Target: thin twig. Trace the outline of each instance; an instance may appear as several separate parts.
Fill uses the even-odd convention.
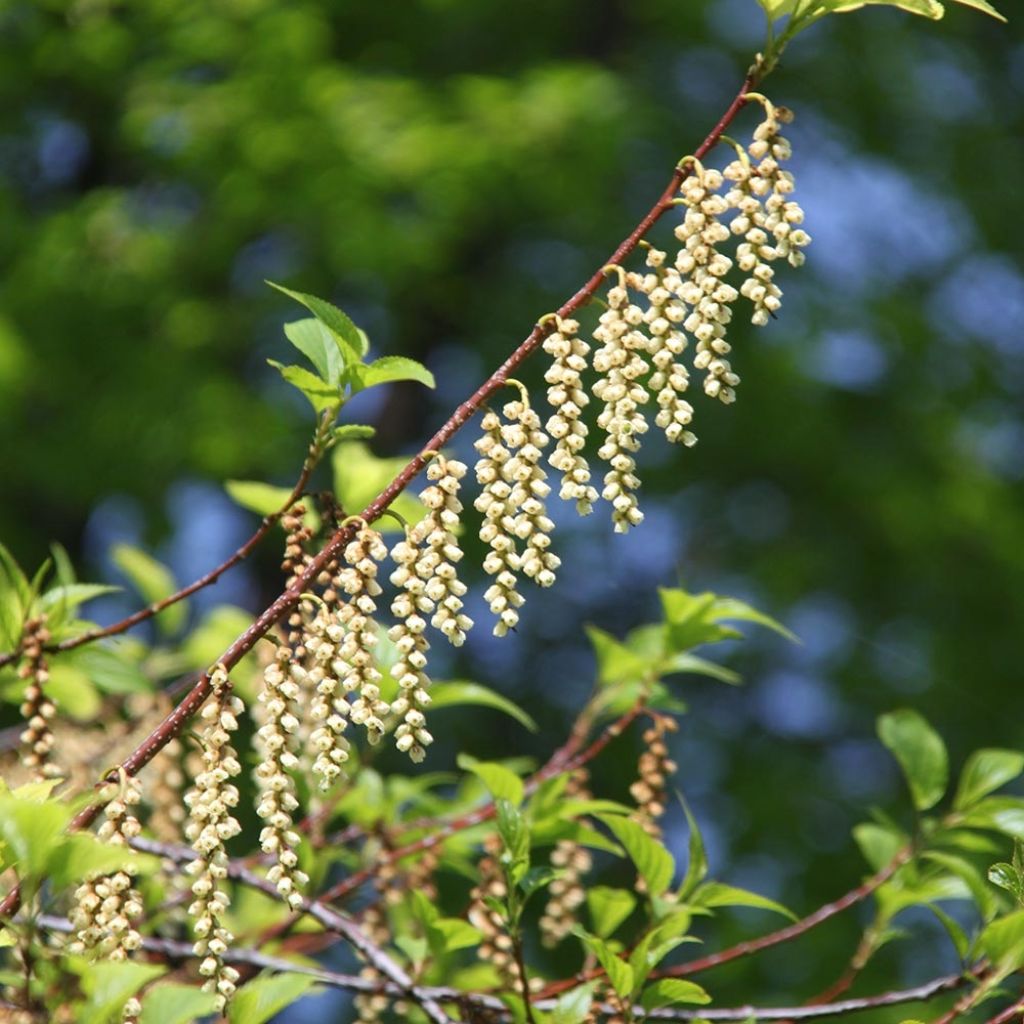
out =
[[[336,531],[290,587],[286,588],[229,647],[217,661],[228,671],[257,644],[259,639],[289,612],[322,571],[342,550],[354,532],[354,520]],[[554,325],[550,320],[535,326],[528,336],[470,398],[463,402],[424,447],[423,451],[440,451],[492,393],[503,387],[513,370],[537,350]],[[555,312],[566,319],[588,302],[606,280],[603,269],[608,263],[622,263],[665,212],[673,208],[673,200],[689,167],[684,161],[675,169],[667,186],[650,210],[587,282]],[[204,674],[185,698],[119,767],[133,777],[169,742],[177,736],[211,694],[209,674]],[[367,524],[374,522],[405,489],[425,466],[428,457],[421,453],[413,458],[357,518]],[[718,122],[693,154],[698,161],[714,146],[746,102],[745,97],[754,85],[753,72],[749,72],[738,92]],[[102,810],[102,804],[98,802],[83,809],[70,823],[71,829],[81,829],[91,824]],[[0,903],[0,917],[11,915],[19,906],[20,894],[17,886]],[[118,772],[112,772],[100,783],[117,780]]]

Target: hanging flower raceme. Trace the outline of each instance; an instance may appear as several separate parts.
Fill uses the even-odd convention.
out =
[[[287,647],[278,647],[273,661],[264,670],[264,684],[258,698],[263,710],[263,723],[256,733],[256,745],[261,757],[255,771],[255,778],[260,794],[256,813],[265,823],[260,835],[260,848],[274,860],[267,876],[293,910],[301,907],[303,899],[301,891],[308,882],[308,876],[297,867],[300,837],[293,827],[293,812],[298,807],[292,771],[299,765],[294,746],[300,723],[295,711],[300,688],[289,672],[291,653]]]
[[[638,807],[633,817],[649,834],[660,839],[661,831],[657,821],[664,814],[668,779],[676,770],[676,763],[670,759],[665,734],[677,732],[679,726],[675,720],[664,715],[654,715],[651,726],[643,732],[642,739],[645,747],[638,760],[638,778],[630,787],[630,793]]]
[[[242,772],[230,735],[238,728],[237,716],[244,710],[241,700],[232,694],[226,670],[218,664],[211,672],[210,679],[213,695],[201,711],[202,729],[200,740],[202,767],[185,799],[189,812],[186,834],[197,856],[186,868],[194,880],[192,886],[194,900],[188,909],[196,939],[193,948],[195,955],[201,959],[199,972],[205,979],[204,990],[216,993],[218,1009],[223,1010],[235,989],[240,974],[225,962],[224,955],[234,938],[222,922],[231,902],[225,884],[229,860],[224,844],[241,830],[234,813],[239,797],[238,789],[230,781]]]
[[[436,453],[426,470],[430,485],[420,493],[420,499],[427,511],[426,516],[410,530],[410,540],[419,552],[414,568],[417,575],[425,583],[420,607],[425,615],[431,615],[430,624],[442,633],[453,646],[462,646],[466,633],[472,626],[472,620],[461,611],[467,587],[457,577],[457,564],[464,557],[455,533],[460,521],[463,507],[459,497],[460,483],[467,470],[466,464]]]
[[[627,284],[646,296],[648,305],[644,313],[644,321],[649,338],[648,349],[653,370],[647,385],[654,394],[658,408],[655,424],[664,431],[668,440],[690,446],[696,443],[696,435],[688,429],[693,417],[693,407],[683,396],[689,385],[689,371],[679,360],[687,347],[688,339],[679,326],[687,315],[685,307],[676,294],[682,284],[678,271],[672,267],[666,267],[667,253],[651,247],[647,251],[646,262],[651,271],[645,274],[633,272],[627,275]]]
[[[339,692],[339,677],[349,670],[339,657],[339,648],[344,636],[344,629],[333,618],[327,605],[308,596],[305,600],[318,608],[302,634],[302,646],[307,654],[306,666],[291,662],[289,673],[299,686],[311,689],[309,713],[313,726],[309,741],[315,756],[311,770],[319,779],[319,789],[326,792],[342,774],[349,757],[350,746],[345,736],[350,705]]]
[[[729,257],[718,251],[718,246],[730,238],[730,230],[719,219],[729,208],[723,196],[716,194],[724,182],[721,173],[713,169],[705,169],[699,160],[688,158],[692,171],[680,185],[681,201],[686,208],[684,220],[675,230],[676,238],[683,244],[674,261],[681,282],[676,295],[691,309],[683,324],[685,330],[696,338],[695,367],[705,371],[704,393],[727,404],[735,400],[735,388],[739,380],[726,357],[731,348],[724,336],[732,315],[731,306],[738,296],[737,290],[723,280],[734,264]]]
[[[350,599],[337,610],[337,621],[345,632],[337,655],[347,668],[339,677],[346,693],[357,695],[348,714],[352,722],[365,727],[370,743],[377,743],[384,734],[384,719],[390,706],[381,699],[379,686],[382,676],[375,663],[378,629],[374,616],[376,612],[375,598],[381,594],[381,588],[377,580],[378,565],[389,553],[379,533],[363,522],[353,540],[345,547],[344,564],[337,578],[341,589]]]
[[[38,779],[58,776],[61,769],[50,760],[54,739],[50,724],[56,714],[56,706],[43,689],[50,678],[43,646],[51,639],[44,614],[25,623],[22,647],[23,660],[18,670],[19,678],[26,681],[26,687],[20,711],[27,724],[20,737],[20,761]]]
[[[593,336],[601,344],[594,356],[594,370],[602,375],[594,385],[594,395],[605,404],[596,423],[606,434],[606,440],[597,453],[610,467],[604,478],[603,498],[612,504],[612,518],[616,532],[624,532],[644,520],[635,494],[640,485],[633,456],[639,450],[642,436],[649,429],[641,409],[649,401],[649,394],[640,382],[650,371],[645,356],[648,345],[647,336],[639,329],[644,321],[643,310],[629,301],[624,272],[619,267],[609,267],[619,273],[620,281],[607,292],[607,310],[602,315]]]
[[[425,634],[427,624],[420,611],[431,611],[429,601],[424,595],[425,582],[415,571],[421,552],[408,535],[392,549],[391,555],[397,566],[389,579],[399,590],[391,605],[391,611],[399,620],[388,632],[389,639],[394,643],[399,656],[391,671],[399,686],[399,695],[391,705],[391,714],[401,720],[395,732],[396,747],[409,755],[413,762],[421,762],[433,737],[426,729],[425,711],[431,700],[428,690],[431,682],[426,674],[427,653],[430,646]]]
[[[579,324],[576,320],[555,317],[556,329],[547,335],[543,343],[544,351],[553,358],[544,376],[548,385],[547,398],[554,411],[544,427],[556,443],[549,459],[550,465],[562,474],[560,498],[575,502],[579,515],[588,515],[598,497],[597,489],[591,484],[591,472],[584,452],[588,429],[581,412],[589,403],[589,395],[583,386],[582,373],[586,370],[590,345],[578,336]]]
[[[75,938],[68,948],[73,952],[113,960],[124,960],[141,945],[141,937],[133,922],[143,913],[142,898],[133,883],[133,869],[126,867],[117,871],[91,878],[78,887],[74,894],[70,919],[76,930]],[[107,801],[104,810],[104,820],[97,833],[99,839],[116,846],[127,847],[131,839],[139,835],[141,827],[133,809],[141,801],[141,786],[138,780],[122,770],[118,783],[107,783],[100,797]]]

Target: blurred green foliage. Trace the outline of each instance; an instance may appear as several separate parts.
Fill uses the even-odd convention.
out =
[[[108,494],[137,497],[160,540],[165,492],[180,478],[294,480],[311,426],[309,410],[263,361],[286,353],[279,329],[294,307],[261,283],[268,277],[336,301],[370,334],[376,354],[406,354],[428,363],[439,379],[437,396],[401,384],[372,412],[379,455],[410,453],[546,311],[556,307],[603,261],[726,106],[761,40],[762,16],[753,0],[384,0],[371,4],[300,0],[223,0],[216,2],[9,2],[0,11],[0,532],[23,566],[38,564],[54,538],[80,554],[84,520]],[[869,11],[810,29],[789,51],[766,91],[798,112],[795,168],[813,236],[807,276],[782,280],[789,305],[764,334],[736,332],[740,401],[729,410],[700,406],[700,445],[645,467],[645,489],[665,502],[628,550],[643,570],[567,600],[574,638],[584,617],[618,633],[644,616],[628,603],[652,581],[742,590],[804,636],[805,655],[765,647],[745,664],[751,690],[695,695],[682,740],[683,787],[698,787],[738,867],[778,883],[773,894],[800,911],[836,894],[862,869],[847,839],[864,800],[896,798],[896,777],[863,752],[875,714],[911,702],[941,729],[959,759],[975,746],[1020,746],[1022,710],[1017,651],[1024,614],[1024,265],[1019,226],[1024,220],[1024,51],[1018,19],[1007,28],[957,7],[937,26],[891,11]],[[510,679],[531,677],[565,638],[528,621]],[[813,986],[805,965],[771,954],[720,976]],[[564,711],[534,693],[528,706],[549,736]],[[821,934],[841,959],[857,932],[850,922]],[[614,544],[584,535],[595,560],[613,560]],[[817,860],[795,875],[794,847]],[[499,671],[485,658],[470,668],[481,677]]]

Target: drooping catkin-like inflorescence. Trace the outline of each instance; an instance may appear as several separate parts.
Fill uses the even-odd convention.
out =
[[[424,615],[431,615],[430,624],[443,634],[453,646],[462,646],[466,633],[472,626],[472,620],[461,611],[467,587],[457,576],[457,566],[463,555],[454,531],[458,528],[463,507],[459,498],[460,482],[468,469],[464,463],[436,454],[426,470],[430,483],[420,494],[420,499],[427,511],[425,517],[410,530],[410,540],[419,553],[413,568],[425,585],[419,606]]]
[[[737,146],[737,159],[726,167],[722,175],[733,184],[724,199],[739,212],[730,225],[732,233],[743,238],[737,249],[737,265],[747,276],[739,291],[754,305],[752,323],[763,326],[780,307],[782,292],[774,280],[773,262],[784,258],[794,267],[802,266],[805,258],[802,250],[811,240],[801,226],[805,217],[799,204],[791,198],[795,186],[792,174],[781,169],[781,163],[791,157],[791,145],[781,134],[780,126],[793,120],[792,112],[785,107],[776,107],[760,94],[748,94],[764,105],[765,119],[756,130],[746,153]]]
[[[22,647],[23,660],[18,670],[19,678],[26,681],[26,688],[20,710],[27,725],[20,735],[20,762],[39,779],[60,775],[60,770],[50,759],[54,739],[50,724],[56,714],[56,706],[43,689],[49,678],[49,670],[43,647],[51,639],[44,614],[25,623]]]
[[[730,230],[719,219],[729,208],[725,198],[717,193],[724,180],[718,170],[704,168],[699,161],[692,160],[693,170],[679,186],[686,212],[683,222],[675,230],[676,238],[683,244],[674,261],[681,281],[677,294],[690,310],[682,326],[697,340],[694,366],[706,372],[703,387],[706,394],[727,404],[735,401],[735,389],[740,381],[726,357],[731,347],[724,336],[732,316],[731,305],[738,296],[738,291],[724,280],[734,262],[717,248],[730,238]]]
[[[673,719],[661,714],[653,716],[651,726],[643,732],[642,737],[645,747],[638,760],[638,778],[630,787],[630,793],[638,807],[632,818],[656,839],[661,837],[661,829],[657,822],[664,812],[668,778],[675,772],[677,765],[670,759],[665,734],[677,732],[679,724]]]
[[[549,459],[550,465],[562,474],[560,498],[575,502],[579,515],[588,515],[598,498],[597,490],[591,483],[591,474],[584,450],[589,428],[582,418],[582,411],[589,403],[589,396],[583,385],[582,374],[586,369],[590,346],[584,339],[578,336],[579,324],[576,320],[556,318],[557,328],[545,337],[543,345],[545,352],[553,358],[544,376],[548,385],[547,398],[554,411],[544,427],[556,443]]]
[[[199,973],[206,979],[203,989],[216,994],[218,1007],[222,1011],[234,992],[240,974],[223,960],[233,937],[222,922],[231,901],[225,886],[229,861],[224,844],[241,830],[234,813],[239,797],[238,789],[230,780],[241,774],[241,766],[231,742],[231,734],[238,729],[237,717],[243,710],[242,701],[232,694],[226,670],[218,664],[209,675],[214,694],[201,711],[202,729],[200,740],[202,767],[185,799],[190,814],[185,833],[196,853],[196,858],[188,864],[187,871],[193,877],[192,892],[194,899],[189,908],[195,939],[193,951],[200,960]]]
[[[640,482],[636,474],[635,453],[639,450],[642,436],[648,428],[641,409],[649,401],[649,393],[640,382],[650,371],[646,360],[647,338],[640,328],[643,323],[643,310],[629,301],[624,272],[614,266],[621,280],[607,292],[607,308],[601,316],[593,337],[600,343],[593,360],[595,372],[602,374],[594,386],[594,395],[605,404],[596,423],[607,434],[598,454],[610,467],[604,478],[603,498],[611,503],[614,528],[617,532],[626,532],[644,519],[636,495]]]
[[[265,823],[259,838],[261,849],[274,859],[266,877],[294,911],[302,905],[302,890],[308,882],[308,876],[298,868],[298,849],[300,837],[293,827],[293,813],[298,806],[292,772],[298,765],[295,742],[299,727],[296,704],[300,689],[290,673],[291,651],[279,646],[274,660],[265,667],[263,687],[258,698],[263,708],[263,722],[256,734],[256,746],[261,757],[254,772],[259,794],[256,813]]]
[[[652,247],[648,249],[646,262],[650,272],[644,274],[633,272],[627,275],[627,283],[645,296],[647,300],[644,321],[649,336],[648,351],[653,369],[647,385],[654,394],[658,408],[655,424],[664,431],[668,440],[690,446],[696,443],[696,435],[688,429],[693,417],[693,407],[683,396],[689,385],[689,371],[680,361],[688,343],[687,337],[679,326],[687,317],[686,308],[677,295],[682,283],[677,269],[666,266],[667,253]]]
[[[114,872],[93,877],[84,882],[75,890],[70,918],[76,930],[74,940],[68,945],[71,952],[113,960],[124,960],[141,945],[141,937],[133,922],[143,913],[142,898],[133,885],[133,870],[127,866]],[[104,811],[104,819],[98,831],[98,839],[113,845],[126,847],[131,839],[139,835],[141,827],[133,809],[141,800],[141,786],[137,779],[122,771],[119,782],[106,784],[100,797],[107,801]]]
[[[429,693],[430,681],[426,673],[427,654],[430,646],[425,634],[427,622],[420,613],[429,609],[424,596],[425,582],[415,571],[420,555],[419,549],[407,534],[390,552],[397,566],[389,579],[400,590],[392,601],[391,610],[399,621],[388,632],[389,639],[394,643],[399,656],[390,672],[399,684],[399,694],[391,706],[391,713],[400,720],[395,732],[396,747],[401,751],[408,753],[412,761],[418,763],[424,759],[426,746],[433,742],[433,737],[426,729],[425,711],[431,700]]]
[[[344,632],[337,655],[346,668],[339,676],[345,693],[357,695],[348,714],[352,722],[365,727],[370,743],[377,743],[385,733],[384,718],[389,713],[389,705],[381,698],[379,685],[382,677],[375,663],[378,629],[374,616],[376,612],[375,598],[382,592],[377,580],[378,564],[387,557],[388,551],[379,533],[364,523],[345,549],[343,566],[337,577],[340,587],[350,600],[338,609],[336,617]]]
[[[349,757],[349,742],[344,736],[350,705],[339,693],[338,676],[347,673],[347,666],[338,658],[339,647],[344,637],[344,630],[332,617],[327,605],[320,603],[314,616],[304,628],[302,646],[307,655],[307,667],[292,662],[288,672],[299,685],[311,689],[309,713],[314,724],[310,737],[310,744],[315,754],[311,770],[319,778],[320,791],[328,790],[342,774]]]

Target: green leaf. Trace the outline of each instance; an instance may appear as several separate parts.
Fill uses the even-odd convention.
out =
[[[111,585],[99,584],[70,583],[53,587],[41,596],[38,601],[38,608],[50,616],[52,625],[54,620],[62,621],[81,605],[97,597],[120,591],[120,587]]]
[[[727,620],[749,622],[767,628],[793,643],[800,644],[800,639],[789,629],[772,617],[759,611],[748,604],[735,598],[720,597],[715,600],[713,608],[716,620]]]
[[[166,973],[166,967],[129,961],[104,961],[93,963],[82,961],[80,970],[82,987],[89,999],[84,1008],[85,1012],[79,1019],[95,1024],[104,1024],[115,1019],[120,1022],[124,1003],[138,992],[143,986]]]
[[[958,856],[941,851],[925,851],[923,858],[943,868],[963,882],[978,908],[984,921],[992,920],[998,908],[993,894],[976,868],[968,861]]]
[[[302,367],[294,365],[285,365],[273,359],[267,359],[268,364],[278,370],[284,380],[298,389],[308,400],[317,414],[326,410],[341,405],[342,399],[339,385],[329,383]]]
[[[560,996],[550,1015],[548,1024],[581,1024],[588,1019],[593,999],[593,983],[574,988]]]
[[[686,651],[674,654],[662,665],[662,671],[665,675],[672,673],[688,673],[706,676],[730,685],[738,685],[742,683],[742,678],[737,672]]]
[[[940,20],[944,14],[943,5],[937,0],[819,0],[821,8],[827,13],[845,13],[862,8],[867,5],[874,6],[892,6],[908,12],[926,17],[932,20]]]
[[[628,890],[602,886],[587,887],[586,898],[594,934],[603,939],[608,939],[633,911],[637,902],[635,895]]]
[[[491,762],[482,762],[466,754],[461,754],[456,758],[459,767],[478,776],[495,799],[505,800],[516,806],[522,804],[524,789],[522,780],[513,772],[504,766]]]
[[[965,816],[962,824],[968,827],[989,829],[1000,832],[1011,837],[1024,839],[1024,799],[1006,796],[990,796],[975,804]]]
[[[665,978],[654,982],[646,988],[641,999],[641,1005],[648,1011],[664,1007],[683,1004],[692,1005],[703,1005],[711,1002],[711,996],[698,984],[682,979]]]
[[[525,874],[529,867],[530,833],[525,818],[516,805],[507,800],[499,798],[495,800],[496,812],[496,824],[505,849],[502,855],[502,861],[508,868],[514,882],[517,883]]]
[[[0,646],[6,650],[15,646],[20,638],[22,627],[31,598],[29,581],[7,548],[0,542]]]
[[[178,588],[171,570],[142,550],[126,544],[117,544],[110,553],[115,564],[128,578],[148,605],[174,594]],[[187,613],[187,604],[181,600],[160,613],[155,619],[167,633],[172,634],[178,631],[184,624]]]
[[[899,763],[907,780],[917,810],[927,810],[941,799],[948,785],[948,756],[943,741],[922,716],[912,709],[902,709],[883,715],[878,719],[878,734],[882,742],[893,754]]]
[[[47,877],[58,889],[66,888],[92,874],[107,874],[131,865],[138,869],[144,866],[153,867],[157,861],[139,854],[127,847],[99,841],[90,834],[63,835],[53,846],[46,863]]]
[[[152,692],[152,684],[135,662],[129,660],[130,650],[125,644],[114,644],[109,646],[91,645],[71,652],[67,655],[68,663],[74,668],[86,674],[94,685],[103,692],[116,694]]]
[[[398,381],[416,381],[430,388],[436,388],[434,376],[428,369],[416,360],[401,356],[384,356],[369,364],[357,367],[354,374],[360,385],[365,388],[380,384]]]
[[[364,443],[357,441],[346,441],[335,446],[332,456],[334,479],[334,491],[346,514],[359,514],[398,474],[409,461],[405,458],[377,458]],[[413,495],[403,493],[389,507],[412,524],[423,517],[423,508]],[[401,531],[402,527],[390,516],[384,516],[374,526],[382,532]]]
[[[353,351],[346,348],[332,331],[317,319],[305,319],[285,324],[284,333],[293,346],[308,358],[315,368],[319,379],[326,385],[335,389],[336,394],[340,395],[344,374],[347,367],[356,363],[358,359]]]
[[[986,748],[976,751],[970,755],[962,771],[953,805],[955,810],[963,811],[968,809],[990,793],[1016,778],[1024,772],[1024,753],[1005,749]]]
[[[970,939],[959,924],[937,905],[928,903],[928,907],[941,923],[949,936],[961,961],[967,962],[970,950]]]
[[[991,866],[988,871],[987,876],[991,883],[1009,892],[1019,904],[1024,904],[1024,874],[1017,865],[1005,862],[999,862]]]
[[[598,960],[607,975],[616,994],[622,998],[626,998],[631,995],[634,985],[634,976],[632,968],[615,954],[612,949],[596,936],[592,936],[581,929],[576,929],[574,933],[578,935],[586,946]]]
[[[440,708],[464,705],[469,705],[489,707],[503,712],[517,721],[531,732],[538,732],[538,727],[535,721],[520,707],[503,696],[488,688],[476,683],[467,681],[452,681],[450,682],[434,682],[430,689],[432,712]]]
[[[292,494],[291,488],[272,485],[257,481],[227,480],[224,484],[225,491],[234,502],[244,508],[263,516],[275,514],[281,510]]]
[[[350,440],[369,439],[375,436],[376,432],[376,428],[370,425],[354,424],[344,424],[334,428],[331,435],[332,444]]]
[[[978,10],[991,16],[1002,22],[1006,23],[1008,19],[1003,15],[987,0],[951,0],[955,3]]]
[[[197,1019],[206,1017],[215,1012],[217,1005],[215,994],[205,992],[194,986],[171,982],[154,986],[147,991],[138,1024],[190,1024]],[[257,1018],[236,1018],[231,1015],[230,1020],[243,1020],[257,1024]],[[238,994],[239,999],[257,981],[243,987]]]
[[[47,875],[51,857],[60,846],[64,838],[63,834],[73,811],[65,804],[52,799],[42,802],[9,794],[0,796],[0,836],[6,845],[9,859],[17,866],[19,877],[36,881],[44,879]]]
[[[606,825],[626,850],[646,884],[648,893],[653,897],[661,896],[671,883],[675,870],[675,860],[663,845],[651,837],[640,825],[624,817],[602,814],[597,816],[600,821]]]
[[[708,870],[708,863],[705,848],[698,824],[682,794],[677,792],[677,797],[683,809],[689,827],[688,860],[686,873],[679,890],[679,898],[684,901],[688,899],[699,883],[706,877]]]
[[[634,988],[639,988],[646,980],[651,971],[673,950],[688,940],[686,937],[674,936],[666,940],[659,941],[659,931],[656,929],[647,933],[631,952],[628,961],[634,974]]]
[[[694,905],[710,908],[718,907],[739,906],[768,910],[786,917],[793,921],[797,920],[796,915],[780,903],[755,893],[720,882],[709,882],[699,888],[690,899]]]
[[[891,862],[898,852],[905,846],[907,841],[905,836],[891,828],[872,823],[863,823],[854,827],[853,836],[865,859],[874,871],[878,871]]]
[[[993,921],[984,929],[979,938],[980,947],[984,953],[1000,971],[1012,971],[1024,966],[1024,910],[1018,910],[1006,916]]]
[[[367,353],[369,346],[365,333],[359,329],[343,311],[326,301],[305,293],[294,291],[268,281],[270,286],[301,303],[333,334],[341,349],[347,348],[356,357],[345,361],[352,363],[359,361]]]
[[[443,953],[451,953],[460,949],[474,947],[480,944],[483,939],[483,934],[467,922],[457,918],[439,918],[431,924],[430,931],[439,937],[438,952]]]
[[[596,627],[587,625],[585,630],[594,648],[598,666],[598,681],[604,685],[641,680],[651,675],[660,658],[660,652],[657,656],[643,655],[635,652],[608,633]]]
[[[311,977],[295,974],[263,974],[239,989],[233,999],[228,1012],[229,1024],[264,1024],[307,992],[316,982]]]
[[[765,11],[769,18],[773,20],[792,13],[798,0],[758,0],[758,2]]]

